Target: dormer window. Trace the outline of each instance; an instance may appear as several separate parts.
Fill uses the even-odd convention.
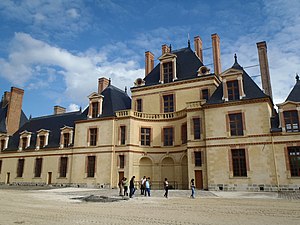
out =
[[[43,148],[48,145],[49,134],[49,130],[42,129],[36,132],[38,133],[37,136],[36,149],[38,150],[42,148]]]
[[[299,132],[299,124],[298,111],[296,110],[292,110],[290,111],[285,111],[283,112],[285,125],[286,132]]]
[[[89,108],[88,117],[91,118],[95,118],[99,117],[102,113],[102,109],[103,95],[101,95],[97,93],[93,92],[89,97],[90,101],[89,104]]]
[[[4,150],[8,147],[8,143],[9,137],[8,135],[4,135],[0,136],[0,151]]]
[[[163,63],[163,82],[165,83],[169,83],[173,81],[173,67],[172,62],[165,62],[167,63]]]
[[[62,128],[61,129],[60,144],[60,148],[67,148],[72,144],[73,138],[73,128],[71,127],[66,126]]]
[[[228,100],[239,100],[240,98],[239,88],[238,84],[238,80],[232,80],[234,81],[229,81],[225,82],[227,83],[228,96]]]
[[[19,149],[19,150],[23,150],[29,147],[30,146],[30,142],[32,133],[27,131],[22,131],[24,132],[20,133]]]
[[[98,117],[99,111],[99,102],[94,102],[90,105],[92,105],[92,118],[94,118]]]

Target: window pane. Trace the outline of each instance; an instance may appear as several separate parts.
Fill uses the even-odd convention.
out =
[[[64,133],[63,136],[64,139],[63,142],[64,147],[68,147],[69,146],[70,138],[70,133]]]
[[[300,177],[300,147],[288,147],[288,151],[289,161],[290,166],[291,176],[295,177]]]
[[[194,152],[195,160],[195,166],[202,166],[202,163],[201,152]]]
[[[88,160],[87,173],[87,177],[94,177],[95,173],[95,156],[88,156]]]
[[[24,159],[19,159],[18,162],[17,173],[17,177],[22,177],[23,176],[24,166]]]
[[[150,146],[150,141],[151,133],[150,135],[151,129],[149,128],[141,128],[141,145],[148,146]]]
[[[136,104],[137,104],[136,107],[137,112],[142,112],[142,99],[137,99]]]
[[[35,164],[35,177],[40,177],[41,176],[42,162],[42,158],[37,158]]]
[[[164,113],[171,112],[175,111],[174,110],[174,108],[173,95],[167,95],[163,96],[163,103],[164,109]]]
[[[232,149],[231,151],[232,157],[233,175],[234,176],[239,176],[246,177],[247,175],[246,159],[245,154],[245,149]]]
[[[238,81],[236,80],[232,81],[228,81],[227,84],[228,96],[228,100],[239,100],[240,98],[239,90],[238,85]]]
[[[298,114],[297,110],[293,110],[291,111],[287,111],[283,112],[285,125],[286,131],[287,132],[299,132],[299,121]]]
[[[165,128],[163,129],[164,135],[164,146],[173,146],[173,128]]]
[[[97,102],[93,102],[92,105],[92,118],[94,118],[98,117],[98,111],[99,103]]]
[[[242,136],[243,134],[243,128],[242,115],[241,113],[238,113],[234,114],[229,114],[230,131],[232,137],[233,136]]]
[[[201,137],[200,121],[200,118],[195,118],[193,119],[194,135],[194,139],[200,139]]]
[[[96,146],[97,144],[97,128],[91,128],[90,131],[90,146]]]
[[[40,149],[41,148],[45,146],[45,137],[46,136],[42,135],[40,136],[39,137],[40,143],[39,144]]]
[[[1,141],[1,148],[0,149],[3,150],[4,150],[5,144],[5,140],[3,138]]]
[[[173,81],[173,75],[172,62],[167,62],[169,63],[164,63],[163,66],[163,79],[164,83],[168,83]]]
[[[123,169],[125,164],[125,159],[124,155],[120,155],[119,157],[120,163],[120,168]]]
[[[67,169],[68,157],[61,157],[60,160],[60,177],[66,177],[67,171]]]
[[[202,99],[208,100],[209,96],[208,91],[208,89],[203,89],[202,92]]]
[[[23,137],[22,140],[22,149],[26,149],[27,145],[27,137]]]
[[[181,134],[182,144],[183,144],[187,143],[187,124],[183,124],[181,128]]]

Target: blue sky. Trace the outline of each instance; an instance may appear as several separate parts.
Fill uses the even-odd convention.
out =
[[[149,50],[154,53],[156,59],[160,56],[162,44],[171,44],[173,49],[179,49],[187,46],[187,38],[189,33],[193,49],[193,37],[199,35],[203,41],[204,55],[204,62],[213,72],[211,46],[211,34],[218,33],[221,40],[221,62],[223,71],[229,68],[233,63],[233,54],[237,54],[239,63],[245,67],[258,64],[256,42],[267,41],[269,62],[274,99],[274,103],[282,103],[295,83],[295,74],[300,72],[300,0],[260,0],[244,1],[240,0],[196,1],[187,0],[183,1],[170,0],[166,1],[132,0],[113,1],[107,0],[17,0],[13,1],[1,0],[0,7],[0,92],[9,91],[11,86],[16,86],[25,90],[23,109],[26,115],[35,117],[52,114],[54,105],[61,105],[70,111],[86,107],[88,103],[88,95],[97,89],[98,78],[104,76],[112,79],[112,84],[122,89],[132,87],[135,79],[139,77],[144,77],[144,52]],[[245,69],[260,86],[259,66]]]

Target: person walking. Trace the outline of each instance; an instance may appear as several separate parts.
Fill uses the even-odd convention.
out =
[[[164,197],[168,198],[168,187],[169,189],[168,185],[168,181],[166,177],[164,183],[164,188],[165,192]]]
[[[140,187],[141,191],[141,195],[144,195],[145,191],[145,186],[146,176],[143,176],[143,179],[142,177]]]
[[[150,177],[148,177],[145,182],[145,187],[146,191],[145,192],[145,197],[148,193],[149,198],[150,196],[150,188],[151,186],[150,181]]]
[[[124,178],[124,177],[119,181],[118,185],[119,189],[119,196],[123,196],[124,192],[123,182]]]
[[[128,181],[126,177],[124,177],[122,184],[123,184],[124,190],[124,196],[128,196]]]
[[[191,179],[191,180],[190,184],[191,188],[192,191],[191,198],[195,198],[195,188],[194,179]]]
[[[130,192],[129,197],[132,198],[135,192],[135,185],[134,184],[135,180],[135,176],[133,176],[130,181],[130,186],[129,184]]]

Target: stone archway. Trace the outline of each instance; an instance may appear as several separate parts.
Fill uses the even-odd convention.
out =
[[[153,164],[151,159],[147,157],[142,157],[139,162],[139,174],[140,178],[138,179],[140,179],[144,176],[153,178],[151,177],[153,177],[152,170],[152,164]]]
[[[175,182],[175,175],[174,160],[170,157],[165,157],[161,162],[161,178],[162,182],[166,177],[168,180],[170,185],[174,186],[175,185],[174,180]]]
[[[179,188],[186,190],[189,189],[188,171],[188,160],[186,155],[182,157],[181,164],[182,179],[181,184]]]

